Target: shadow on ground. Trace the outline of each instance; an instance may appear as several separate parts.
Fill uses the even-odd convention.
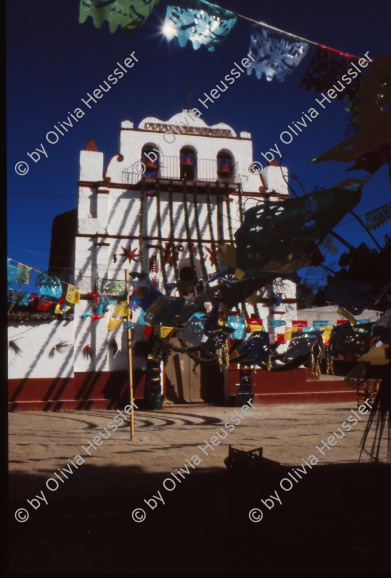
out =
[[[316,467],[289,491],[283,491],[278,484],[287,473],[283,471],[248,471],[243,473],[220,469],[194,470],[171,491],[164,490],[161,483],[171,474],[157,475],[132,467],[90,466],[87,461],[58,490],[50,492],[44,484],[52,472],[35,475],[16,473],[10,474],[10,569],[12,573],[67,574],[102,573],[209,573],[320,572],[389,571],[391,559],[391,542],[389,529],[391,466],[383,464],[339,464]],[[26,502],[42,490],[49,503],[35,511]],[[260,502],[276,490],[283,503],[269,510]],[[152,511],[144,502],[160,490],[165,502]],[[14,518],[15,509],[26,506],[31,517],[26,523],[18,523]],[[260,507],[265,516],[260,523],[249,522],[248,511],[255,507]],[[140,524],[131,519],[133,509],[141,507],[146,511],[146,520]]]

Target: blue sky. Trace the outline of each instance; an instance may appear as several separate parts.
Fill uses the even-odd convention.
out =
[[[188,80],[193,88],[192,105],[200,107],[197,98],[210,91],[248,51],[251,28],[250,22],[240,19],[225,42],[211,54],[203,47],[194,52],[189,42],[184,49],[162,37],[161,29],[168,0],[162,0],[145,24],[128,38],[119,30],[110,35],[106,22],[100,30],[94,27],[91,18],[85,24],[78,24],[79,0],[69,0],[65,2],[9,0],[7,4],[7,115],[8,195],[8,256],[23,263],[44,268],[48,265],[52,220],[56,215],[76,207],[79,151],[84,149],[89,138],[95,138],[98,149],[105,153],[105,162],[118,151],[118,135],[121,121],[130,120],[138,124],[145,116],[154,116],[166,120],[185,106],[184,86]],[[361,56],[368,51],[371,57],[390,53],[389,30],[391,7],[389,0],[330,0],[326,2],[307,0],[265,2],[256,0],[224,0],[218,5],[342,51]],[[237,131],[251,131],[254,141],[254,159],[259,159],[279,138],[280,133],[314,104],[317,93],[297,88],[315,49],[311,46],[309,53],[297,70],[282,83],[244,75],[206,111],[202,106],[203,118],[209,125],[225,121]],[[283,146],[285,165],[299,178],[308,193],[317,186],[327,188],[349,177],[363,177],[367,173],[360,171],[346,172],[346,163],[328,162],[309,165],[310,160],[342,140],[348,118],[343,102],[333,101],[291,144]],[[140,62],[122,79],[55,144],[49,146],[44,137],[55,123],[61,122],[115,69],[117,60],[122,62],[134,50]],[[377,172],[364,189],[362,200],[356,211],[360,215],[391,200],[391,186],[386,165]],[[344,223],[335,230],[355,246],[364,240],[371,248],[374,244],[360,226],[346,216]],[[44,142],[48,156],[35,163],[26,156]],[[30,171],[24,176],[17,176],[13,168],[19,161],[28,161]],[[380,244],[391,227],[390,223],[373,232]],[[329,257],[326,264],[335,268],[337,257]],[[318,277],[313,268],[307,277]],[[300,187],[292,182],[296,192],[301,193]]]

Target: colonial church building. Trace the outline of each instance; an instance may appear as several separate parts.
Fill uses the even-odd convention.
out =
[[[92,138],[80,155],[77,209],[54,218],[49,272],[80,288],[81,300],[74,308],[74,316],[61,322],[56,315],[41,322],[32,320],[30,335],[42,341],[34,359],[34,345],[30,353],[29,368],[23,368],[22,359],[10,370],[15,392],[21,391],[21,384],[34,378],[36,390],[42,389],[45,409],[111,407],[128,397],[128,348],[123,324],[108,333],[107,322],[115,307],[109,304],[105,319],[91,320],[92,302],[97,295],[116,296],[123,290],[126,273],[145,273],[162,293],[172,290],[171,295],[190,298],[202,291],[211,277],[221,266],[221,254],[235,244],[234,232],[240,227],[244,211],[257,204],[288,198],[288,170],[272,163],[261,170],[250,170],[253,164],[253,144],[250,132],[237,132],[225,122],[209,126],[188,108],[165,121],[149,116],[136,125],[128,120],[121,122],[118,151],[106,161]],[[236,374],[229,370],[223,379],[199,368],[193,371],[193,363],[186,354],[171,355],[161,372],[166,402],[225,401],[234,394]],[[288,325],[297,318],[295,285],[290,281],[274,282],[280,295],[279,307],[272,307],[268,293],[259,292],[230,312],[234,315],[261,319],[264,330],[279,334],[278,343],[284,344],[284,327],[273,327],[269,319],[283,319]],[[145,327],[137,325],[133,332],[133,373],[135,398],[143,398],[145,389],[146,345]],[[60,339],[63,332],[69,349],[60,362],[41,355]],[[85,355],[87,345],[91,354]]]

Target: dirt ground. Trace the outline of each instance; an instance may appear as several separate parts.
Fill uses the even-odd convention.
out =
[[[10,525],[10,569],[11,573],[64,574],[108,573],[113,574],[317,572],[389,571],[391,559],[391,542],[389,530],[391,467],[386,463],[373,464],[364,456],[358,464],[360,440],[367,418],[347,403],[256,406],[244,414],[240,408],[203,406],[169,407],[153,411],[135,411],[135,440],[129,440],[129,423],[124,423],[115,431],[105,430],[118,411],[21,412],[9,415]],[[263,447],[263,457],[285,464],[229,470],[224,464],[230,443],[236,449],[247,450]],[[107,437],[96,450],[85,450],[100,431]],[[322,452],[318,449],[335,430],[340,435]],[[343,437],[338,429],[344,421],[352,426]],[[264,516],[256,523],[249,520],[249,511],[255,509],[255,517]],[[21,508],[20,516],[28,520],[17,522],[14,513]],[[356,412],[359,423],[345,421]],[[133,521],[137,518],[146,516],[143,522]]]

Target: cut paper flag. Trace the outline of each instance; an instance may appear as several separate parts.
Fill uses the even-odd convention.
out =
[[[361,102],[361,131],[335,146],[311,161],[315,162],[332,161],[351,162],[365,155],[376,147],[390,142],[391,128],[391,55],[384,55],[376,58],[371,62],[363,79],[359,91]]]
[[[230,336],[231,339],[236,339],[241,340],[246,337],[246,324],[244,320],[240,317],[228,316],[227,320],[226,325],[235,330]]]
[[[66,306],[65,297],[64,297],[60,299],[59,300],[57,304],[56,303],[55,314],[61,314],[61,315],[65,312],[67,312],[70,308],[71,310],[71,306],[67,305]]]
[[[26,266],[20,263],[14,265],[10,263],[11,259],[7,259],[7,280],[8,284],[18,283],[19,284],[28,284],[32,268]]]
[[[124,329],[126,329],[126,330],[134,328],[137,324],[137,322],[128,321],[124,321]]]
[[[275,319],[268,319],[268,322],[269,328],[281,327],[286,325],[286,321],[285,320]]]
[[[56,277],[48,274],[42,271],[37,277],[36,282],[36,286],[38,286],[40,294],[50,297],[61,298],[62,292],[62,284],[60,280]]]
[[[318,339],[321,335],[321,331],[314,331],[310,333],[298,333],[296,332],[292,333],[292,338],[289,345],[284,357],[285,362],[295,359],[302,356],[305,356],[311,353],[313,347],[316,343]]]
[[[262,319],[256,318],[248,318],[247,321],[247,331],[251,332],[258,331],[262,331],[263,323]]]
[[[347,96],[352,100],[359,89],[359,74],[363,71],[357,66],[356,78],[352,79],[354,75],[347,75],[349,69],[353,66],[354,62],[359,60],[358,57],[335,50],[319,44],[310,62],[298,87],[299,88],[303,87],[308,90],[313,88],[316,93],[335,88],[336,98],[340,100]],[[342,79],[342,75],[346,75],[343,83]],[[337,84],[337,89],[333,86]]]
[[[292,326],[298,328],[302,328],[307,327],[307,321],[305,320],[292,320]]]
[[[292,333],[296,331],[297,333],[297,329],[293,327],[285,327],[285,331],[284,338],[285,336],[285,341],[290,341],[292,338]]]
[[[128,305],[128,301],[124,301],[120,302],[117,302],[115,306],[114,313],[115,317],[124,317],[129,315],[130,311]]]
[[[330,322],[327,320],[314,320],[313,322],[313,326],[315,330],[320,330],[325,327],[329,327],[330,326]]]
[[[122,320],[123,319],[121,319],[110,317],[108,321],[107,328],[108,331],[112,331],[114,330],[121,324]]]
[[[365,214],[366,220],[366,224],[369,230],[374,230],[383,225],[387,220],[391,219],[391,203],[388,203],[376,209],[369,212]]]
[[[259,27],[261,26],[253,26],[251,36],[250,46],[248,52],[253,54],[255,60],[247,70],[247,74],[251,75],[253,71],[259,80],[264,74],[268,82],[272,81],[274,77],[281,82],[285,81],[286,77],[293,72],[297,68],[308,51],[308,44],[300,41],[293,41],[283,36]]]
[[[259,366],[264,360],[269,358],[270,354],[270,341],[269,334],[264,331],[256,331],[250,335],[248,339],[239,347],[238,352],[248,354],[254,361]]]
[[[93,322],[100,319],[104,318],[104,315],[100,315],[100,314],[93,313],[91,316],[91,321]]]
[[[72,304],[76,304],[80,302],[80,292],[79,288],[73,285],[69,284],[66,296],[66,300],[67,302]]]
[[[323,344],[325,345],[329,345],[332,331],[332,327],[323,327],[319,328],[322,330],[322,336]]]
[[[127,284],[125,280],[112,280],[104,278],[101,282],[101,293],[105,293],[105,294],[121,296],[125,297],[127,294]]]
[[[175,327],[161,326],[160,329],[160,335],[162,339],[166,338],[173,332],[174,328]]]
[[[317,248],[315,242],[320,240],[332,230],[348,211],[354,208],[361,198],[361,191],[365,180],[348,179],[329,189],[319,189],[310,194],[295,198],[272,202],[249,208],[244,214],[244,219],[239,229],[234,233],[237,241],[237,262],[242,270],[246,272],[247,277],[258,271],[264,272],[291,273],[302,267],[309,266],[312,262],[312,255]],[[250,285],[248,277],[243,279],[246,286]]]
[[[105,20],[108,22],[110,33],[114,33],[120,25],[123,31],[126,36],[133,30],[138,29],[147,19],[160,0],[80,0],[79,23],[84,23],[89,15],[93,20],[94,26],[100,29]]]
[[[276,334],[276,341],[277,345],[282,345],[286,343],[285,334]]]
[[[45,298],[41,298],[38,300],[37,309],[37,310],[46,311],[55,303]]]
[[[104,316],[109,306],[113,301],[109,299],[110,298],[104,296],[100,296],[97,305],[95,313],[98,315]]]
[[[192,43],[193,49],[198,50],[203,44],[211,52],[220,44],[225,40],[236,23],[237,19],[236,14],[227,11],[220,7],[205,0],[176,0],[174,5],[168,5],[163,30],[166,37],[170,40],[176,36],[179,46],[184,47],[189,40]]]
[[[87,311],[85,312],[81,315],[79,317],[80,319],[84,319],[88,317],[92,317],[93,313],[92,311]]]

